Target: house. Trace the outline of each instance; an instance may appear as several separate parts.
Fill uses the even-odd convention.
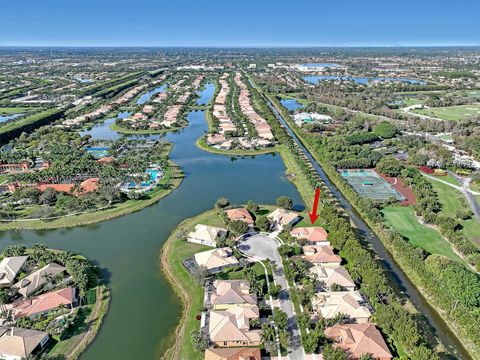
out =
[[[15,257],[7,257],[3,259],[0,263],[0,286],[4,287],[7,286],[11,286],[18,273],[23,267],[29,256],[17,256]]]
[[[245,208],[237,208],[233,209],[230,209],[226,210],[226,214],[229,219],[233,221],[238,220],[246,222],[249,226],[253,226],[254,225],[254,221],[248,210]]]
[[[71,309],[77,305],[77,301],[75,293],[75,289],[71,287],[66,288],[50,292],[30,298],[17,300],[7,306],[7,310],[12,310],[12,315],[14,320],[24,316],[26,317],[33,318],[40,315],[45,314],[52,310],[56,309],[60,306],[63,305]]]
[[[223,237],[226,237],[229,231],[223,228],[205,225],[201,224],[197,224],[195,227],[195,231],[190,232],[187,236],[187,241],[190,242],[209,246],[216,247],[216,240]]]
[[[0,174],[3,173],[8,173],[12,174],[16,173],[25,172],[29,170],[30,169],[30,165],[28,161],[24,161],[24,162],[16,164],[6,164],[4,163],[0,164]]]
[[[274,228],[279,227],[283,227],[288,225],[292,225],[300,220],[300,216],[295,212],[279,208],[278,208],[271,213],[267,215],[267,217],[273,224]]]
[[[237,258],[233,254],[232,249],[225,247],[206,251],[195,254],[194,257],[196,263],[199,267],[204,269],[210,273],[214,273],[219,272],[225,269],[225,268],[238,266],[240,264]]]
[[[242,307],[256,306],[257,302],[256,294],[250,292],[250,286],[248,281],[244,280],[216,280],[213,284],[214,291],[211,296],[210,300],[215,310],[224,310],[234,306],[244,306]]]
[[[17,289],[19,294],[25,297],[29,296],[39,289],[44,285],[49,282],[49,278],[55,277],[56,275],[64,273],[66,270],[66,268],[62,266],[55,263],[51,263],[47,265],[30,274],[15,284],[13,288]]]
[[[24,188],[36,187],[39,191],[43,192],[50,189],[60,192],[72,194],[76,196],[80,196],[94,191],[98,190],[99,184],[99,178],[88,178],[79,184],[79,189],[75,191],[75,183],[63,183],[59,184],[51,183],[39,183],[35,185],[25,185],[18,183],[12,183],[8,184],[8,188],[11,193],[13,193],[19,189]]]
[[[374,359],[381,360],[391,360],[393,357],[379,330],[372,324],[337,324],[327,328],[324,330],[326,337],[334,341],[334,346],[342,349],[349,354],[349,359],[357,360],[364,354],[370,354]]]
[[[341,257],[337,255],[333,252],[333,248],[329,245],[308,245],[303,247],[303,251],[304,255],[302,257],[308,262],[315,266],[338,267],[342,261]]]
[[[324,228],[319,226],[315,227],[299,227],[294,229],[290,232],[291,236],[292,236],[298,239],[304,239],[311,245],[315,245],[330,244],[327,240],[328,234]]]
[[[338,292],[320,292],[316,294],[312,301],[312,306],[314,313],[326,319],[331,319],[341,314],[343,314],[358,323],[368,323],[371,316],[370,310],[366,307],[360,304],[364,300],[358,291],[340,291]]]
[[[28,358],[33,353],[39,352],[45,346],[49,339],[48,332],[25,329],[16,327],[9,328],[5,327],[0,327],[0,359],[9,360],[23,360]]]
[[[250,330],[250,320],[259,318],[259,310],[257,306],[251,307],[234,306],[227,310],[219,311],[211,311],[208,330],[209,337],[211,342],[214,346],[223,347],[255,346],[259,346],[261,342],[260,330]]]
[[[206,349],[204,359],[207,360],[261,360],[261,353],[259,348],[241,348],[214,348]]]
[[[355,291],[355,284],[350,276],[348,272],[344,267],[340,266],[336,267],[332,267],[314,266],[309,269],[310,273],[327,289],[331,289],[334,284],[341,286],[342,289],[349,291]]]

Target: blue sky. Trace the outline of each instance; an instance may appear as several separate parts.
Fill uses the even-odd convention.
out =
[[[395,1],[385,0],[289,0],[237,0],[207,1],[195,0],[2,0],[0,4],[0,46],[23,45],[94,46],[98,45],[115,46],[364,46],[373,45],[396,46],[421,45],[480,45],[480,0],[414,0]]]

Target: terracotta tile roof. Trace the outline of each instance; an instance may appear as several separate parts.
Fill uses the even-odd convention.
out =
[[[17,300],[7,307],[12,310],[14,319],[17,319],[23,316],[29,317],[34,315],[52,310],[57,308],[61,305],[71,305],[74,301],[74,290],[71,286],[66,288],[49,292],[32,298]]]
[[[205,351],[205,360],[261,360],[261,354],[259,348],[212,348]]]
[[[258,319],[259,315],[259,310],[257,306],[247,307],[236,306],[224,311],[210,311],[209,332],[210,339],[214,342],[231,342],[235,341],[256,342],[261,342],[260,330],[250,330],[250,319]]]
[[[326,241],[328,236],[328,234],[324,228],[322,227],[300,227],[296,228],[291,231],[291,235],[297,238],[302,239],[306,239],[307,241],[314,242]]]
[[[393,357],[379,330],[372,324],[337,324],[333,326],[325,329],[325,335],[329,338],[335,341],[334,346],[339,347],[347,351],[351,355],[350,359],[358,359],[363,354],[371,354],[376,359],[380,359],[385,360],[393,358]]]
[[[337,255],[333,252],[333,248],[329,245],[309,245],[303,247],[304,256],[303,257],[305,260],[313,264],[331,263],[340,264],[341,262],[341,257]]]
[[[253,225],[254,221],[252,217],[246,208],[238,208],[234,209],[230,209],[226,210],[227,217],[231,220],[240,220],[245,222],[249,225]]]
[[[249,282],[245,280],[216,280],[213,284],[215,291],[211,296],[211,300],[212,304],[216,305],[221,304],[255,304],[257,303],[255,295],[250,293],[250,289]]]

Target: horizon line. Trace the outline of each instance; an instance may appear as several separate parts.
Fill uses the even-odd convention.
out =
[[[93,45],[70,45],[50,44],[22,45],[18,44],[12,45],[4,45],[0,44],[0,48],[198,48],[196,49],[215,48],[219,49],[226,48],[272,48],[283,49],[290,48],[294,49],[331,48],[453,48],[451,47],[457,48],[480,47],[480,44],[412,44],[392,45],[380,44],[358,45],[111,45],[105,44]]]

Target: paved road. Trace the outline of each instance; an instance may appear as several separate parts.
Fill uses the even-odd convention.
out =
[[[296,313],[292,302],[289,297],[287,280],[284,274],[283,265],[278,250],[278,242],[272,237],[262,234],[258,234],[250,237],[245,241],[238,245],[239,250],[257,260],[268,260],[274,262],[276,266],[273,276],[275,284],[279,284],[282,288],[279,297],[279,301],[280,309],[288,315],[288,329],[292,337],[289,350],[289,359],[294,360],[304,360],[306,359],[304,350],[302,346]]]

